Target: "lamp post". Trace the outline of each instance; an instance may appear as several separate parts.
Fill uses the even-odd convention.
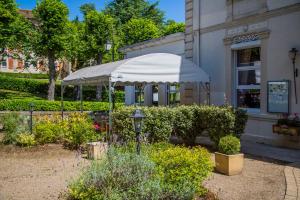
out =
[[[30,111],[30,132],[32,135],[33,131],[33,113],[34,103],[30,102],[32,103],[29,103]]]
[[[131,117],[133,121],[133,125],[136,135],[136,151],[139,156],[140,153],[140,135],[141,133],[143,120],[145,117],[141,110],[140,109],[136,109]]]
[[[109,40],[108,40],[105,45],[105,50],[108,51],[112,50],[112,60],[114,63],[114,43]]]
[[[296,85],[297,87],[296,79],[298,76],[298,69],[296,67],[296,58],[298,51],[296,48],[292,48],[289,52],[289,56],[292,61],[293,65],[293,70],[294,80],[294,84],[295,100],[296,105],[298,102],[297,94],[297,90]]]

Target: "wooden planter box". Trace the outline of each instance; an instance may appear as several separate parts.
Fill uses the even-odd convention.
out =
[[[215,159],[216,171],[229,176],[234,175],[240,174],[242,171],[244,163],[244,154],[228,155],[217,152],[215,152]]]
[[[105,156],[108,149],[108,143],[100,142],[90,142],[92,143],[87,143],[87,147],[88,159],[97,160],[101,159]]]
[[[299,136],[300,134],[300,127],[287,126],[277,125],[273,125],[273,133],[281,134],[286,135],[295,136]]]

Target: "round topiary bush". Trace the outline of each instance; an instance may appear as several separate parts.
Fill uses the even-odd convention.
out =
[[[240,151],[241,147],[240,140],[238,138],[231,135],[227,135],[229,136],[222,137],[219,142],[218,148],[220,153],[226,154],[227,155],[231,155],[238,154]]]

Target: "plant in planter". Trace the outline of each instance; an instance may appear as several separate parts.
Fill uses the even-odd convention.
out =
[[[231,135],[227,135],[229,136],[222,137],[219,142],[218,149],[219,152],[216,152],[215,155],[216,170],[221,173],[231,176],[231,175],[235,175],[241,173],[243,166],[244,158],[244,154],[240,153],[240,147],[241,149],[240,141],[239,139]]]
[[[283,115],[282,118],[278,119],[277,124],[274,124],[273,127],[273,133],[283,134],[286,135],[295,136],[299,136],[300,134],[300,119],[297,113],[293,114],[295,115],[290,115],[290,116],[286,114]]]

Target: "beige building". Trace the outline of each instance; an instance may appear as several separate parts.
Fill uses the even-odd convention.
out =
[[[190,59],[210,75],[211,79],[211,104],[218,105],[230,104],[247,110],[249,118],[243,140],[247,140],[300,149],[300,136],[292,136],[273,134],[272,125],[276,123],[281,114],[276,112],[300,113],[300,76],[296,77],[298,103],[296,105],[296,99],[294,83],[294,73],[292,61],[288,52],[293,48],[300,50],[300,0],[185,0],[186,28],[184,39],[184,57]],[[122,49],[128,58],[148,53],[166,52],[182,55],[182,36],[175,42],[170,41],[167,37],[141,43]],[[180,100],[182,104],[189,104],[203,98],[203,94],[199,94],[199,88],[190,85],[180,89]],[[161,86],[159,97],[159,104],[164,105],[169,95],[165,95],[168,90]],[[126,92],[127,104],[133,104],[136,96],[133,87]],[[275,93],[271,84],[286,84],[288,80],[289,90],[280,90]],[[151,106],[152,90],[145,88],[145,104]],[[300,53],[296,57],[296,68],[300,69]]]
[[[244,137],[245,140],[252,140],[282,146],[300,148],[300,136],[295,136],[277,135],[272,132],[272,126],[278,118],[279,114],[270,113],[275,109],[270,107],[270,100],[272,96],[268,95],[268,82],[286,80],[290,81],[289,99],[287,99],[290,113],[300,113],[300,103],[296,104],[296,100],[294,84],[294,74],[292,61],[289,57],[289,51],[293,48],[300,50],[300,0],[186,0],[186,21],[185,54],[187,58],[191,59],[206,71],[211,76],[211,99],[213,104],[221,105],[227,102],[236,107],[242,107],[248,111],[249,119]],[[300,97],[300,77],[296,77],[297,93],[298,100]],[[300,53],[296,58],[296,68],[300,69]]]

